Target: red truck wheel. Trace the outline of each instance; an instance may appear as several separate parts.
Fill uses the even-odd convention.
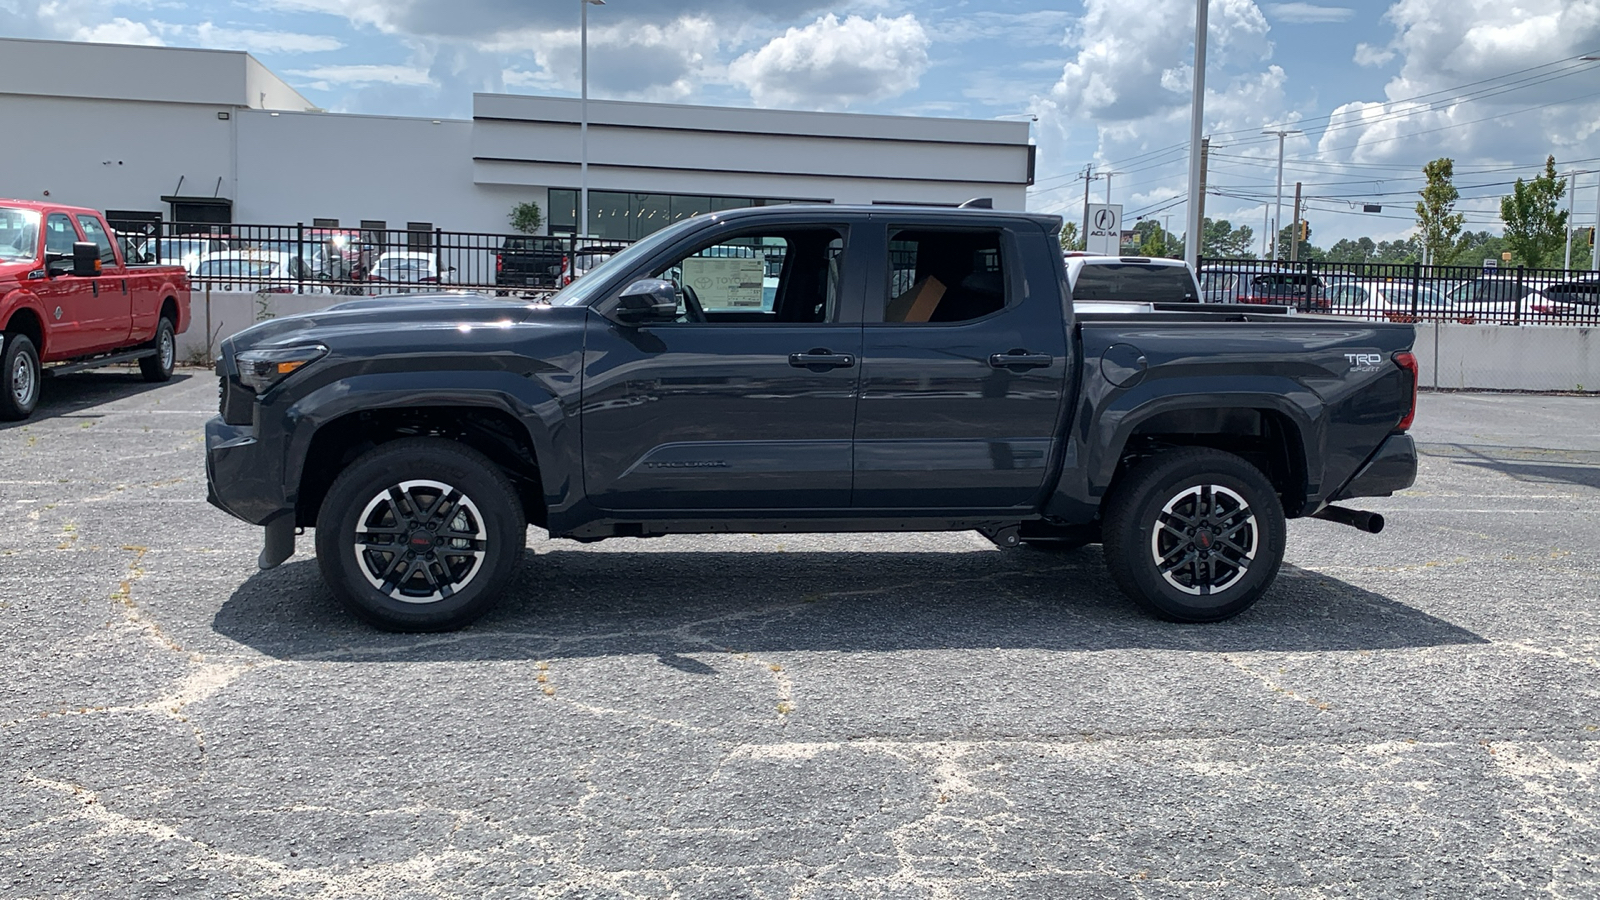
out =
[[[163,382],[169,380],[173,373],[176,359],[175,338],[175,329],[171,319],[164,315],[159,321],[157,333],[154,343],[157,354],[139,359],[140,370],[145,382]]]
[[[21,334],[9,334],[4,336],[4,345],[0,360],[4,364],[0,369],[0,420],[19,420],[27,418],[34,411],[39,397],[41,372],[38,354],[30,338]]]

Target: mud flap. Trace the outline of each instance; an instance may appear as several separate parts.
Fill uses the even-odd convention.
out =
[[[264,548],[258,559],[259,569],[268,570],[277,567],[290,557],[294,552],[296,527],[293,515],[282,515],[266,524],[264,528],[265,536]]]

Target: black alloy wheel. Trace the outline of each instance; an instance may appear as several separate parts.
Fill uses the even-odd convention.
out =
[[[1106,502],[1104,537],[1106,563],[1119,588],[1143,608],[1159,617],[1188,622],[1213,622],[1229,618],[1251,607],[1273,583],[1284,554],[1286,527],[1281,503],[1272,484],[1253,465],[1233,454],[1204,447],[1165,452],[1136,466],[1123,477]]]
[[[469,624],[492,605],[516,566],[526,540],[526,522],[516,491],[499,468],[476,450],[441,438],[412,438],[384,444],[357,459],[333,482],[317,519],[316,550],[325,581],[353,612],[381,628],[399,631],[451,630]]]

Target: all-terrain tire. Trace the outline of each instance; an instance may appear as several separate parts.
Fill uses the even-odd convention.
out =
[[[469,624],[491,607],[516,568],[526,541],[526,520],[517,493],[503,472],[482,454],[469,447],[442,438],[410,438],[383,444],[358,458],[333,481],[318,514],[315,544],[322,575],[335,594],[357,615],[382,629],[408,632],[453,630]]]
[[[1148,612],[1166,619],[1187,622],[1217,622],[1234,616],[1254,605],[1273,583],[1284,556],[1286,529],[1281,502],[1272,484],[1259,470],[1237,455],[1209,448],[1189,448],[1164,452],[1137,465],[1122,478],[1104,503],[1103,551],[1111,576],[1121,590]]]

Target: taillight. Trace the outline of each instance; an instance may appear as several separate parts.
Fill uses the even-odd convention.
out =
[[[495,267],[497,274],[503,271],[503,258],[500,254],[496,254],[496,265]]]
[[[1394,362],[1403,370],[1409,373],[1411,378],[1411,395],[1409,408],[1398,424],[1397,431],[1407,431],[1413,423],[1417,407],[1418,387],[1420,380],[1420,369],[1415,355],[1409,351],[1398,351],[1393,356]]]
[[[423,283],[436,284],[440,283],[440,279],[436,276],[426,276],[418,279],[419,283]]]

